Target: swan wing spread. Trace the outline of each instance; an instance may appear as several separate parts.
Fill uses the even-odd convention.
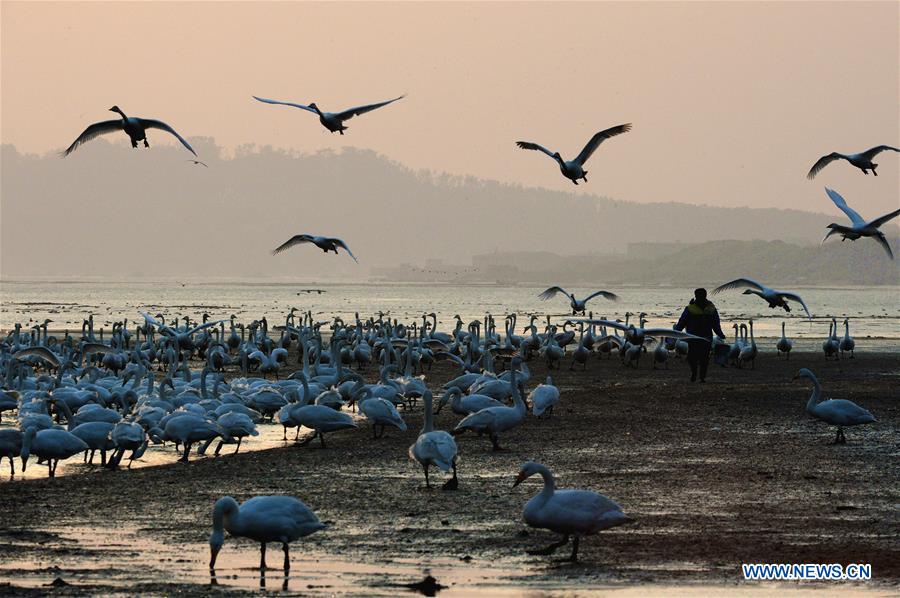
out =
[[[29,347],[31,348],[21,349],[12,355],[17,359],[29,356],[36,356],[46,361],[55,367],[59,367],[60,363],[58,358],[55,354],[45,347]]]
[[[860,155],[867,160],[870,160],[883,151],[889,150],[891,151],[900,152],[900,149],[891,146],[885,145],[880,145],[867,150]]]
[[[358,263],[358,260],[352,252],[348,246],[342,239],[336,238],[330,238],[329,241],[333,243],[335,246],[343,248],[354,260],[354,261]]]
[[[813,165],[808,173],[807,178],[812,179],[827,165],[836,160],[846,158],[842,154],[835,152],[830,153],[830,154],[823,156]]]
[[[891,247],[889,243],[883,234],[879,232],[878,234],[872,237],[883,247],[890,259],[894,259]]]
[[[556,159],[556,154],[552,152],[546,148],[536,143],[527,141],[517,141],[516,144],[519,148],[529,150],[535,150],[540,151],[544,153],[552,158]]]
[[[102,121],[89,125],[79,136],[63,153],[63,157],[67,156],[81,145],[93,139],[98,136],[123,129],[123,122],[120,118],[114,120]]]
[[[629,123],[615,126],[599,132],[595,134],[574,160],[583,166],[603,141],[607,139],[630,131],[633,126]]]
[[[275,100],[252,96],[255,99],[260,102],[276,105],[284,105],[298,108],[314,113],[316,113],[315,109],[314,109],[309,106],[301,104],[294,103]]]
[[[661,338],[672,338],[682,340],[701,340],[709,342],[709,339],[701,337],[688,333],[665,328],[648,328],[644,330],[645,335]]]
[[[899,215],[900,215],[900,209],[898,209],[873,220],[867,224],[867,227],[879,228],[882,225],[886,223]]]
[[[540,293],[538,297],[542,300],[546,301],[550,299],[560,292],[565,295],[571,300],[573,296],[566,291],[566,290],[561,287],[557,286],[553,286]]]
[[[720,292],[727,290],[732,290],[740,288],[754,288],[760,291],[765,292],[769,290],[767,287],[749,278],[739,278],[721,285],[713,290],[711,294],[717,294]]]
[[[140,119],[144,127],[162,130],[171,134],[177,138],[190,152],[196,156],[197,154],[187,141],[170,126],[167,124],[161,121],[153,119]]]
[[[187,335],[190,336],[204,329],[214,326],[216,326],[221,323],[228,320],[219,320],[217,321],[209,321],[203,324],[197,326],[187,332]]]
[[[835,205],[846,214],[854,226],[866,225],[865,221],[856,211],[849,207],[844,198],[838,193],[832,189],[826,188],[826,192]]]
[[[584,300],[585,303],[594,297],[601,296],[606,299],[612,301],[616,302],[620,300],[620,296],[608,291],[602,290],[594,293],[586,297]]]
[[[405,97],[405,95],[401,95],[401,96],[385,101],[377,103],[355,107],[348,109],[336,114],[337,117],[341,120],[347,120],[355,116],[358,116],[395,102]]]
[[[299,234],[292,237],[274,250],[271,254],[275,255],[295,246],[301,244],[313,242],[314,237],[308,234]]]
[[[86,143],[95,137],[122,130],[122,119],[106,120],[95,123],[89,126],[78,137],[63,153],[63,157],[66,157],[77,149],[79,145]]]
[[[788,299],[800,303],[807,315],[811,320],[811,316],[812,317],[808,308],[803,299],[798,294],[789,292],[781,292],[780,294],[784,299]]]

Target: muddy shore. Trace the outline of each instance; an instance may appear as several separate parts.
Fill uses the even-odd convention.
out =
[[[550,419],[528,418],[523,426],[503,436],[504,452],[492,452],[486,438],[460,436],[459,491],[426,490],[420,468],[406,457],[422,423],[422,403],[404,415],[410,431],[389,430],[384,438],[373,441],[370,426],[329,436],[327,449],[294,446],[126,471],[98,471],[51,479],[0,482],[2,569],[0,591],[3,595],[139,593],[192,594],[251,591],[222,578],[211,588],[205,561],[212,503],[223,494],[243,500],[259,494],[292,494],[304,500],[330,528],[294,545],[294,575],[303,577],[319,557],[389,571],[393,563],[416,563],[421,571],[438,560],[445,569],[498,568],[498,588],[548,587],[566,591],[635,584],[742,584],[740,563],[872,563],[873,582],[824,587],[896,590],[900,582],[900,357],[890,353],[860,353],[856,359],[827,363],[820,353],[798,353],[788,361],[762,354],[755,370],[712,368],[708,384],[689,384],[686,365],[674,359],[669,370],[651,370],[647,359],[637,371],[612,361],[592,359],[586,372],[553,371],[563,401]],[[581,543],[581,563],[571,565],[525,554],[526,549],[547,545],[554,537],[546,531],[527,529],[521,519],[522,505],[540,489],[538,477],[514,489],[512,485],[519,466],[528,459],[540,460],[554,470],[559,488],[594,488],[619,502],[636,523],[604,532]],[[799,367],[809,367],[819,376],[827,397],[851,399],[875,413],[877,424],[847,430],[847,445],[833,445],[834,429],[809,417],[803,410],[812,386],[790,380]],[[414,576],[381,576],[381,585],[347,587],[298,581],[287,590],[299,593],[389,593],[390,584],[415,581]],[[229,539],[223,550],[239,568],[258,563],[258,545]],[[457,373],[441,363],[426,378],[433,390]],[[113,529],[132,534],[126,544],[111,548],[101,536]],[[459,418],[446,409],[436,418],[436,426],[450,430]],[[543,380],[547,369],[535,360],[528,388]],[[168,552],[184,555],[182,564],[151,556]],[[271,589],[280,589],[280,572],[271,571]],[[197,571],[193,580],[171,572],[175,569]],[[65,531],[80,530],[83,540],[67,539]],[[43,586],[58,577],[70,585]],[[136,566],[152,572],[134,576]]]

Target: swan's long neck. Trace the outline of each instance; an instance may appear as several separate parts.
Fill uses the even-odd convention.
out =
[[[809,375],[808,378],[812,381],[814,388],[812,393],[807,403],[806,408],[807,412],[812,412],[815,407],[821,400],[821,386],[818,380],[813,376]]]
[[[781,325],[782,331],[782,339],[785,340],[786,340],[785,327],[785,322],[782,322],[782,327]]]
[[[751,344],[755,344],[755,342],[753,330],[753,324],[752,319],[749,323],[749,327],[750,339]]]
[[[845,341],[850,339],[849,330],[849,321],[847,320],[846,319],[844,323],[845,327],[845,333],[844,337]]]
[[[538,496],[541,498],[542,502],[548,501],[553,495],[555,491],[555,480],[550,470],[545,466],[541,465],[538,470],[538,472],[544,480],[544,487]]]
[[[512,395],[514,403],[514,408],[518,411],[524,413],[526,408],[518,389],[517,373],[516,366],[513,366],[511,370],[510,381],[512,389]]]
[[[226,518],[230,530],[237,531],[240,525],[240,516],[239,507],[236,501],[230,497],[223,497],[215,503],[213,514],[213,534],[223,536],[225,522]]]
[[[425,413],[424,418],[424,424],[421,433],[427,433],[433,431],[434,427],[433,422],[433,396],[430,391],[426,390],[423,396],[423,400]]]

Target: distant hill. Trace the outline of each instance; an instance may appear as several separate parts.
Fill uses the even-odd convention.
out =
[[[68,157],[24,155],[5,144],[0,155],[0,271],[4,277],[43,276],[106,276],[118,278],[172,276],[194,279],[229,276],[288,279],[335,277],[345,280],[366,279],[371,269],[440,258],[449,263],[469,263],[473,256],[500,250],[510,252],[532,251],[574,255],[622,252],[632,241],[783,240],[799,244],[819,243],[826,224],[844,217],[791,210],[710,207],[665,201],[646,205],[409,169],[367,150],[302,155],[265,147],[243,147],[227,158],[210,138],[190,140],[210,168],[190,164],[187,152],[170,145],[136,149],[99,139]],[[746,272],[753,263],[822,280],[803,271],[822,259],[858,251],[876,253],[865,242],[820,250],[788,248],[748,258],[766,245],[721,244],[641,265],[643,280],[670,279],[696,270],[698,259],[709,260],[705,268]],[[303,231],[344,237],[360,260],[359,266],[344,256],[325,255],[310,246],[272,257],[269,251],[290,236]],[[870,268],[880,269],[885,256],[866,253],[853,265],[820,264],[817,269],[867,282]],[[622,266],[617,278],[642,277],[628,272],[634,265]],[[611,270],[595,269],[597,280],[607,280]],[[885,274],[875,274],[871,280],[884,280]]]
[[[575,256],[562,256],[546,252],[496,253],[474,256],[472,265],[475,270],[461,275],[460,280],[475,282],[524,282],[546,284],[583,284],[606,285],[620,284],[709,285],[742,276],[751,277],[769,285],[827,286],[832,285],[900,285],[900,262],[890,260],[878,244],[863,239],[854,243],[831,240],[823,246],[800,246],[778,241],[740,241],[728,240],[689,245],[652,257],[579,255]],[[895,238],[892,244],[895,255],[900,255],[900,245]]]

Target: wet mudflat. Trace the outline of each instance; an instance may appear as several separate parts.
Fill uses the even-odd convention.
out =
[[[213,501],[226,493],[241,501],[259,494],[293,494],[306,502],[330,528],[294,544],[287,593],[389,595],[410,591],[399,585],[422,580],[427,569],[448,589],[440,595],[510,595],[611,590],[626,596],[633,583],[647,591],[676,589],[684,594],[724,587],[775,594],[798,585],[760,586],[741,582],[740,563],[872,563],[874,581],[867,584],[803,584],[801,588],[895,591],[900,583],[900,514],[900,357],[890,353],[868,353],[840,362],[825,362],[821,353],[795,354],[788,363],[764,353],[755,371],[713,368],[707,385],[689,384],[684,363],[674,360],[669,371],[625,368],[616,360],[591,361],[586,372],[552,372],[563,397],[552,418],[533,419],[501,438],[505,451],[492,452],[486,438],[460,436],[460,490],[426,490],[420,468],[406,457],[422,423],[421,403],[405,414],[409,432],[388,431],[384,439],[372,440],[370,425],[329,436],[327,449],[292,446],[124,471],[84,470],[52,480],[0,482],[0,585],[0,594],[184,594],[260,592],[258,544],[227,539],[215,579],[209,578],[207,545]],[[578,565],[524,554],[555,539],[546,531],[526,529],[520,518],[523,503],[541,488],[537,478],[512,489],[519,465],[529,459],[541,460],[555,471],[559,487],[592,488],[618,501],[637,522],[582,541]],[[851,399],[875,413],[877,424],[847,430],[848,444],[833,446],[834,429],[804,414],[811,385],[790,379],[804,365],[817,373],[828,397]],[[285,592],[283,572],[271,569],[264,578],[265,591]],[[426,378],[433,389],[457,373],[440,363]],[[459,418],[446,409],[435,420],[440,429],[451,429]],[[534,361],[529,389],[546,376],[544,365]],[[270,566],[280,563],[278,551],[270,551]]]

